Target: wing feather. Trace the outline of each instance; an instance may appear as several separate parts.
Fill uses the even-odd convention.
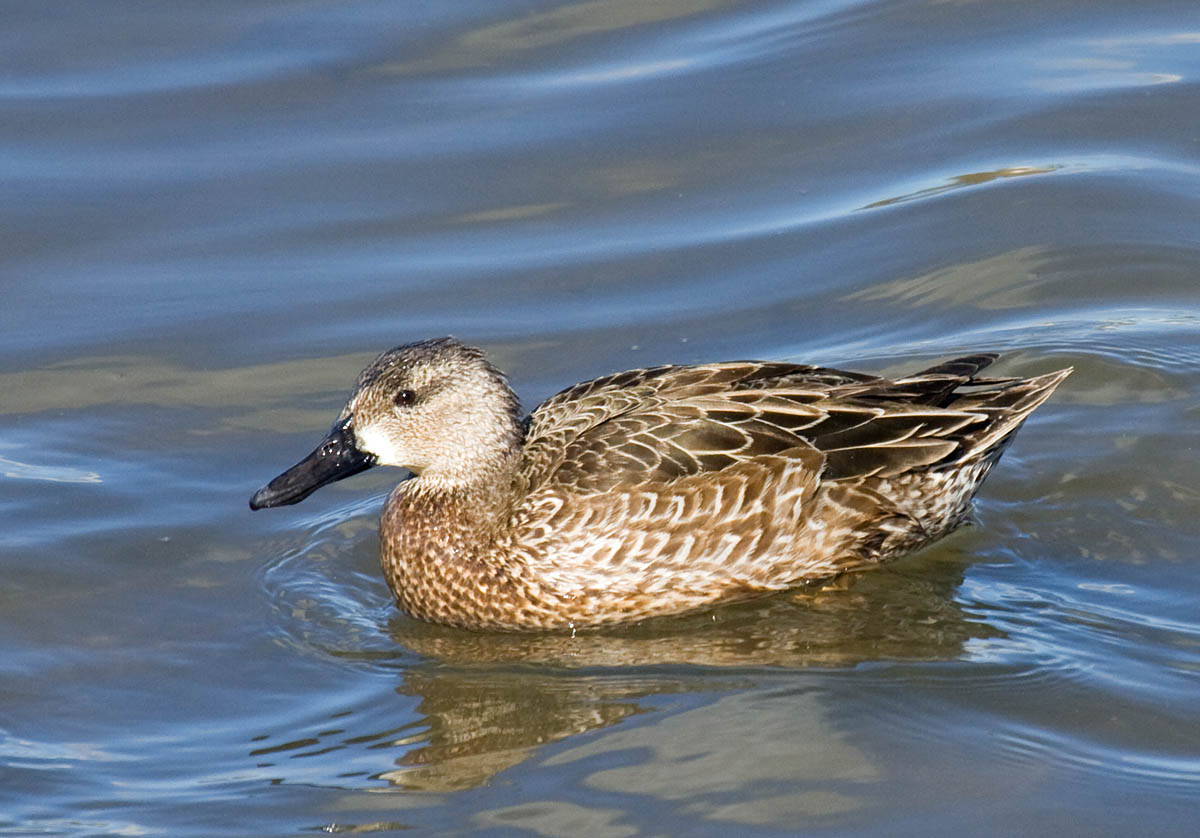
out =
[[[737,362],[686,367],[657,367],[620,373],[576,385],[549,399],[530,416],[521,475],[527,492],[546,484],[577,493],[602,493],[627,485],[658,486],[698,474],[712,474],[799,447],[820,452],[820,478],[831,481],[890,476],[960,461],[1001,442],[1059,384],[1065,372],[1028,380],[973,378],[997,356],[985,353],[953,359],[906,377],[891,380],[858,373],[782,363]]]

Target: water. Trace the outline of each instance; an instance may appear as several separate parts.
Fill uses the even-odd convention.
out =
[[[6,4],[0,43],[0,674],[0,835],[271,836],[336,831],[504,835],[1192,835],[1200,815],[1199,460],[1195,443],[1200,406],[1200,18],[1191,2],[633,2],[214,2]],[[1030,421],[978,499],[978,524],[905,561],[830,588],[610,632],[527,636],[476,634],[416,623],[393,610],[377,567],[376,513],[397,475],[371,471],[286,510],[249,514],[249,493],[308,450],[328,426],[362,364],[383,347],[447,332],[484,346],[531,406],[560,387],[608,371],[656,363],[762,356],[894,372],[961,351],[1002,350],[1001,373],[1028,375],[1072,364],[1077,372]]]

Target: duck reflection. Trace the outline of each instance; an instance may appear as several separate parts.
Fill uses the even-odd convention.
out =
[[[561,634],[514,634],[480,633],[421,623],[397,614],[389,626],[395,643],[425,659],[406,666],[397,693],[419,699],[418,711],[425,719],[423,732],[392,743],[405,749],[394,769],[377,776],[403,788],[438,792],[481,786],[499,772],[528,758],[535,748],[578,734],[611,726],[628,717],[656,709],[647,699],[672,693],[727,689],[773,671],[811,667],[847,667],[870,661],[906,660],[940,661],[960,657],[968,640],[999,635],[997,630],[968,618],[954,598],[966,566],[951,548],[941,548],[892,567],[848,577],[825,586],[683,618],[665,619],[625,628]]]

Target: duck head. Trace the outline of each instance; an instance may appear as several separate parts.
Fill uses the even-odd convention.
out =
[[[264,486],[250,500],[251,510],[298,503],[322,486],[379,465],[402,466],[427,483],[449,487],[475,485],[491,480],[514,461],[523,437],[519,403],[503,374],[487,361],[481,351],[448,337],[404,345],[380,354],[360,375],[354,391],[329,433],[311,454]]]

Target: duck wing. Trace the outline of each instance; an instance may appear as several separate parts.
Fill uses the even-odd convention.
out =
[[[760,410],[732,405],[736,415],[723,415],[724,393],[748,393],[785,388],[794,396],[779,403],[785,413],[792,410],[791,403],[820,400],[831,389],[864,385],[878,379],[872,376],[787,363],[733,362],[694,366],[663,366],[622,372],[575,385],[548,399],[527,418],[527,431],[520,474],[530,491],[554,476],[582,489],[585,482],[601,491],[600,484],[623,480],[622,473],[636,482],[657,475],[661,480],[729,465],[728,456],[700,457],[745,447],[744,429],[729,428],[730,420],[745,421]],[[777,429],[766,424],[759,431],[765,441],[775,438]],[[780,418],[778,429],[797,424],[786,418]],[[663,449],[659,441],[672,437],[676,441]],[[793,434],[778,441],[794,444]],[[590,472],[592,481],[578,481]],[[556,476],[566,463],[566,473]]]
[[[1040,379],[982,379],[976,375],[997,356],[980,354],[954,359],[906,377],[891,379],[826,368],[776,363],[739,362],[691,367],[661,367],[622,373],[574,386],[549,400],[532,415],[523,471],[531,489],[548,481],[565,491],[587,494],[609,491],[617,486],[659,484],[799,448],[818,450],[822,480],[839,480],[890,476],[956,461],[1000,440],[1050,394]]]

